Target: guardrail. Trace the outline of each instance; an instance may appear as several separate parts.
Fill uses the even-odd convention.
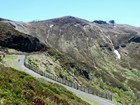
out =
[[[45,73],[39,70],[38,70],[31,65],[30,65],[25,62],[24,61],[24,65],[28,68],[41,75],[48,78],[58,82],[60,83],[68,86],[76,89],[84,92],[98,96],[112,101],[113,95],[112,94],[108,92],[108,93],[101,92],[97,90],[90,89],[84,86],[80,85],[76,83],[74,83],[65,79],[58,77],[52,74]]]

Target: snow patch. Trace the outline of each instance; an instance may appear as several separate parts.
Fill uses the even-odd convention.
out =
[[[80,25],[78,24],[73,25],[76,27]]]
[[[120,53],[116,50],[114,50],[114,52],[117,56],[118,59],[122,58],[121,57]]]
[[[55,25],[51,24],[50,27],[51,28]]]

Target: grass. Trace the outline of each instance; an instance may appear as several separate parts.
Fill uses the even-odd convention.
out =
[[[104,59],[107,61],[97,59],[96,64],[97,68],[95,69],[94,67],[87,64],[81,63],[80,61],[76,61],[75,59],[68,55],[66,55],[54,49],[49,48],[48,51],[49,56],[44,55],[42,54],[32,55],[28,57],[26,62],[28,62],[30,58],[32,64],[43,67],[43,69],[47,68],[49,70],[45,72],[51,71],[53,70],[53,73],[62,78],[64,78],[72,81],[86,86],[95,90],[99,90],[103,92],[109,91],[116,95],[115,96],[113,100],[117,103],[115,104],[122,104],[124,105],[129,103],[132,104],[136,105],[140,103],[139,102],[136,98],[135,94],[139,92],[139,87],[135,84],[139,84],[139,81],[134,82],[135,79],[139,80],[139,71],[135,70],[130,71],[126,68],[121,67],[118,63],[118,61],[116,61],[111,57],[105,56],[109,57]],[[90,78],[88,79],[84,76],[83,71],[86,70]],[[47,65],[45,66],[41,66],[41,63]],[[50,69],[49,67],[50,65],[53,69]],[[46,61],[48,62],[43,62]],[[57,64],[57,68],[56,66]],[[129,96],[128,94],[129,92]]]
[[[38,105],[55,105],[53,104],[61,105],[87,105],[89,104],[83,101],[72,93],[66,90],[66,89],[61,86],[47,82],[44,83],[40,82],[32,77],[23,72],[15,70],[16,69],[5,67],[0,65],[0,101],[0,105]]]
[[[131,91],[124,91],[120,89],[116,88],[112,88],[111,86],[110,90],[112,90],[112,92],[116,93],[115,96],[115,100],[114,100],[117,105],[140,105],[140,101],[136,99],[134,95],[132,95]]]
[[[139,80],[140,78],[140,70],[132,70],[134,69],[130,70],[126,72],[127,78],[132,79]]]
[[[2,62],[8,66],[10,67],[17,68],[19,55],[6,55],[5,58],[2,59]]]
[[[50,58],[50,56],[46,56],[43,54],[33,54],[35,55],[31,55],[27,57],[26,62],[30,64],[40,70],[44,72],[47,72],[52,74],[57,75],[63,78],[67,78],[69,80],[74,80],[72,79],[73,77],[67,72],[66,68],[62,67],[64,66],[60,64],[59,60],[58,60],[51,56]]]

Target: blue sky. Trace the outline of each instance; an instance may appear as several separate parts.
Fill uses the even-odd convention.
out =
[[[24,22],[35,20],[43,20],[60,17],[65,16],[73,16],[85,19],[90,21],[97,20],[105,20],[107,19],[108,21],[113,19],[114,20],[118,23],[124,24],[128,24],[140,27],[140,0],[0,0],[0,8],[1,12],[0,13],[0,17],[9,19],[17,21],[26,21]]]

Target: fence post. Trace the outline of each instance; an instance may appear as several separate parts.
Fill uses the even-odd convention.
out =
[[[88,89],[88,93],[90,93],[89,87]]]
[[[102,96],[104,99],[106,96],[104,92]]]
[[[101,97],[101,93],[102,92],[98,91],[98,96]]]
[[[61,82],[59,80],[59,77],[57,77],[57,82]]]
[[[87,94],[87,87],[85,87],[85,91]]]
[[[106,92],[106,97],[104,98],[108,99],[108,94]]]
[[[50,75],[50,79],[52,79],[52,75]]]
[[[45,76],[48,78],[48,75],[47,72]]]
[[[74,88],[77,89],[78,89],[78,84],[76,83],[74,83]]]
[[[62,77],[62,84],[64,84],[64,79]]]
[[[64,85],[66,85],[66,79],[64,79]]]
[[[101,91],[100,97],[103,97],[103,93]]]
[[[80,85],[78,85],[78,90],[80,90]]]
[[[91,94],[92,94],[92,90],[88,88],[88,93]]]
[[[43,75],[44,77],[45,75],[44,71],[43,73],[42,71]]]
[[[68,86],[70,86],[70,81],[68,81]]]
[[[54,80],[57,81],[57,78],[54,74]]]
[[[53,74],[53,79],[55,82],[55,76]]]
[[[81,84],[81,91],[83,91],[83,86]]]
[[[85,87],[83,85],[83,90],[85,93]]]
[[[74,89],[75,85],[72,81],[72,86]]]
[[[72,87],[72,82],[68,82],[70,83],[70,87]]]
[[[96,94],[95,91],[97,90],[93,90],[92,94],[95,95]]]
[[[52,75],[52,80],[54,80],[54,75]]]
[[[99,96],[98,95],[98,91],[95,90],[95,95]]]
[[[68,87],[68,81],[66,79],[66,84]]]
[[[112,94],[109,94],[109,98],[112,102]]]
[[[62,83],[62,79],[60,78],[59,77],[59,82]]]

